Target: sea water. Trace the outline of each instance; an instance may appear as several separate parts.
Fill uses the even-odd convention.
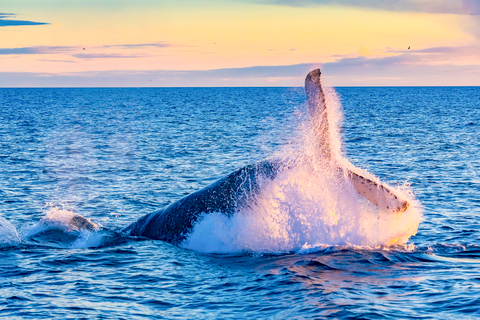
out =
[[[298,166],[298,159],[312,159],[312,138],[303,88],[114,88],[92,89],[0,89],[0,316],[12,318],[99,318],[126,319],[152,317],[177,318],[396,318],[480,318],[480,159],[480,87],[404,88],[339,88],[327,92],[329,107],[334,106],[332,137],[337,157],[409,198],[411,206],[404,215],[381,212],[361,199],[344,180],[335,180],[330,171],[311,162]],[[190,238],[178,247],[161,241],[126,237],[120,230],[143,215],[166,206],[241,167],[266,158],[279,158],[296,163],[295,169],[265,185],[255,204],[230,219],[218,212],[205,217],[196,226]],[[74,213],[84,216],[100,227],[97,231],[79,230],[67,223]],[[37,236],[57,230],[69,236],[52,242]]]

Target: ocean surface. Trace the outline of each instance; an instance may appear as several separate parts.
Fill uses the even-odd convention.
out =
[[[121,230],[144,215],[160,209],[243,166],[268,158],[292,159],[313,149],[303,88],[170,88],[0,89],[0,318],[16,319],[65,318],[132,319],[155,318],[220,319],[479,319],[480,315],[480,87],[370,87],[329,89],[327,95],[336,120],[334,142],[340,156],[410,198],[411,206],[405,213],[381,213],[359,197],[324,179],[317,171],[295,172],[266,188],[256,205],[230,219],[218,212],[198,222],[190,238],[179,246],[160,241],[125,236]],[[102,227],[92,231],[75,229],[66,222],[74,214],[82,215]]]

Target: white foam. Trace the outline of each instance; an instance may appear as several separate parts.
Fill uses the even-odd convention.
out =
[[[50,207],[43,218],[34,226],[29,229],[26,235],[27,237],[31,237],[35,235],[53,228],[66,232],[79,231],[75,226],[70,224],[71,219],[77,214],[69,210],[65,209],[61,209],[57,207]]]
[[[318,159],[317,142],[311,125],[307,122],[302,125],[302,149],[293,151],[291,147],[284,150],[280,157],[285,159],[285,166],[291,169],[282,172],[272,181],[268,182],[257,196],[255,203],[229,218],[221,213],[206,214],[201,221],[197,223],[191,235],[181,246],[203,252],[227,253],[247,251],[265,253],[300,252],[309,252],[332,246],[340,246],[370,248],[386,247],[394,245],[405,245],[410,237],[415,234],[422,217],[420,208],[406,186],[401,190],[390,187],[403,198],[408,199],[410,206],[407,211],[400,213],[382,211],[359,195],[344,174],[337,171],[337,165],[352,168],[351,164],[341,156],[341,144],[338,127],[341,117],[340,105],[337,97],[333,90],[326,90],[332,153],[338,161],[334,163]],[[372,174],[365,174],[370,178],[379,181]]]
[[[96,231],[94,231],[82,230],[79,235],[77,239],[73,242],[70,245],[71,248],[94,248],[98,247],[104,243],[105,239],[105,235]]]
[[[305,252],[309,249],[315,250],[333,245],[348,246],[359,246],[367,248],[376,248],[380,246],[401,245],[405,244],[411,236],[415,234],[421,218],[420,211],[413,205],[404,213],[383,212],[360,196],[344,177],[322,176],[304,168],[298,168],[282,173],[279,177],[267,185],[258,196],[255,204],[229,218],[220,212],[207,215],[196,225],[192,234],[182,246],[198,251],[223,253],[247,251],[267,253]]]
[[[35,225],[29,228],[26,233],[26,238],[35,238],[36,241],[40,241],[44,240],[45,244],[53,244],[56,246],[71,248],[77,248],[98,247],[103,243],[104,235],[98,232],[98,225],[91,223],[95,229],[90,230],[82,228],[82,224],[77,224],[72,218],[77,217],[83,218],[72,211],[65,209],[61,209],[57,207],[50,207],[43,218]],[[86,220],[90,222],[87,218]]]
[[[2,247],[14,245],[20,242],[21,241],[16,229],[9,221],[4,218],[0,216],[0,247]]]

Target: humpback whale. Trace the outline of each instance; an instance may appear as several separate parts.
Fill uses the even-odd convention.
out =
[[[165,241],[177,245],[186,240],[196,224],[203,216],[217,211],[230,217],[240,210],[253,204],[257,195],[268,181],[274,180],[282,170],[289,170],[292,164],[286,165],[280,160],[265,160],[239,169],[214,183],[175,202],[165,208],[144,216],[124,229],[124,233],[131,236],[136,236]],[[329,132],[328,109],[320,78],[321,74],[320,69],[315,69],[306,76],[305,83],[305,90],[308,107],[308,113],[314,129],[316,142],[316,156],[319,160],[320,165],[329,166],[336,172],[344,175],[359,194],[376,206],[383,210],[394,212],[403,212],[409,207],[409,203],[401,198],[392,188],[368,178],[341,164],[332,151]]]

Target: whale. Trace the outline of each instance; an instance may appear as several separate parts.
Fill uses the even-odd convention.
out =
[[[204,216],[218,211],[230,218],[242,209],[252,206],[256,202],[256,197],[267,183],[273,180],[283,171],[292,169],[292,163],[287,165],[278,159],[269,159],[248,165],[233,172],[204,188],[182,198],[166,207],[159,210],[145,215],[122,230],[124,234],[134,237],[142,237],[169,242],[175,245],[179,245],[188,238],[195,226]],[[359,194],[374,205],[393,214],[406,211],[409,206],[408,201],[404,199],[392,188],[344,165],[337,158],[332,150],[330,139],[330,126],[328,118],[329,112],[321,82],[321,69],[315,69],[308,73],[305,79],[305,92],[307,100],[309,118],[312,123],[316,142],[316,156],[320,161],[321,165],[329,166],[339,174],[343,174]]]

